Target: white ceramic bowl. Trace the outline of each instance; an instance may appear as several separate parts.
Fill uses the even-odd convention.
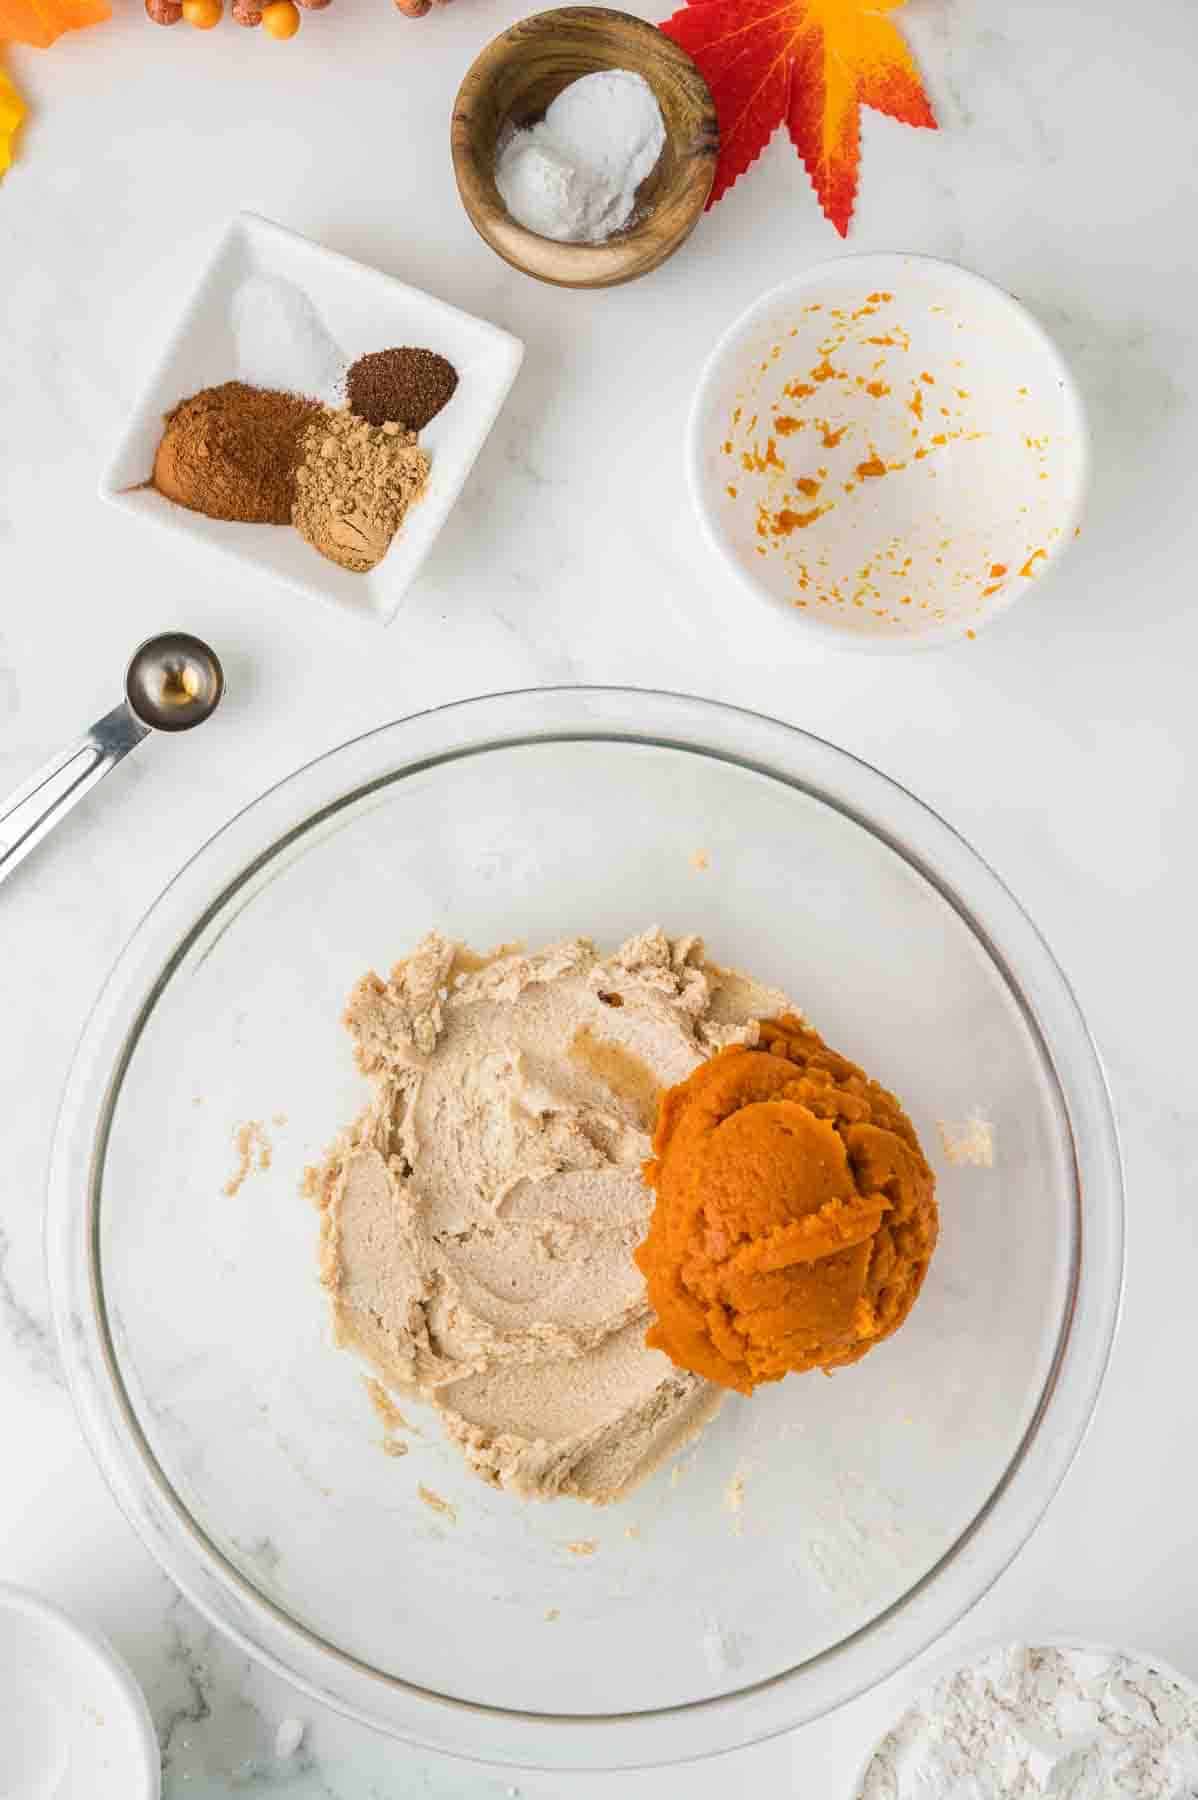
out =
[[[241,213],[227,228],[141,396],[99,489],[102,497],[125,511],[281,581],[302,594],[328,601],[366,620],[389,623],[444,524],[511,387],[524,356],[521,342],[505,331],[251,213]],[[240,368],[234,309],[238,294],[249,279],[287,283],[306,297],[338,352],[337,373],[368,351],[406,345],[431,349],[447,357],[460,375],[451,402],[419,435],[433,462],[426,493],[410,514],[382,562],[363,575],[325,560],[291,528],[217,521],[174,504],[146,486],[166,412],[202,388],[255,375]],[[285,318],[279,317],[279,338],[270,362],[283,365],[269,384],[310,391],[297,354],[295,376],[286,381]],[[327,390],[314,396],[339,405],[342,399]]]
[[[1138,1663],[1174,1683],[1183,1694],[1198,1705],[1198,1683],[1159,1657],[1134,1648],[1120,1648],[1073,1637],[1037,1637],[1033,1640],[1004,1640],[979,1644],[970,1651],[956,1653],[939,1660],[912,1685],[888,1725],[868,1751],[846,1800],[862,1800],[862,1791],[875,1757],[890,1733],[896,1729],[911,1709],[925,1700],[940,1683],[1020,1644],[1036,1650],[1062,1650]]]
[[[1088,438],[1080,396],[1060,355],[1037,321],[1008,293],[952,264],[916,256],[870,255],[842,258],[813,268],[763,296],[726,333],[704,367],[688,428],[688,473],[695,509],[713,549],[742,586],[784,608],[797,625],[841,647],[905,651],[975,634],[981,625],[1037,583],[1077,534],[1087,480]]]
[[[0,1584],[0,1794],[9,1800],[156,1800],[160,1792],[160,1758],[153,1724],[142,1692],[125,1664],[99,1635],[85,1630],[58,1607],[22,1589]]]

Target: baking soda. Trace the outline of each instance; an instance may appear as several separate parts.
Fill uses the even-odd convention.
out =
[[[578,79],[557,95],[541,122],[526,130],[511,129],[501,138],[495,172],[497,186],[511,217],[529,230],[556,241],[601,242],[622,229],[632,216],[639,187],[656,166],[666,139],[661,113],[651,87],[638,73],[607,69]]]
[[[254,274],[242,282],[233,295],[231,321],[236,348],[238,377],[251,386],[299,394],[337,406],[347,367],[345,357],[304,290],[282,278]]]

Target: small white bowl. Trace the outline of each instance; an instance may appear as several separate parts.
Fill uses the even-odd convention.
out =
[[[1034,585],[1077,534],[1088,476],[1088,436],[1080,396],[1061,356],[1037,321],[1007,292],[952,264],[913,255],[849,256],[815,267],[763,296],[724,335],[705,366],[690,415],[687,458],[692,499],[708,541],[742,586],[785,609],[798,625],[842,648],[909,651],[969,635]]]
[[[146,1701],[129,1670],[107,1643],[43,1598],[14,1587],[0,1586],[0,1794],[15,1800],[158,1800],[161,1785],[159,1748]]]
[[[1022,1646],[1035,1650],[1066,1651],[1141,1664],[1175,1684],[1191,1701],[1198,1704],[1198,1683],[1161,1658],[1133,1648],[1121,1648],[1070,1637],[1030,1637],[1026,1640],[1011,1639],[979,1644],[971,1651],[939,1659],[910,1691],[903,1703],[866,1755],[845,1800],[861,1800],[865,1782],[875,1757],[888,1736],[898,1727],[911,1709],[928,1698],[938,1685],[998,1654]]]
[[[264,571],[297,591],[337,605],[363,618],[389,624],[452,508],[520,368],[524,346],[512,334],[248,212],[231,221],[141,397],[99,489],[102,497],[128,513],[223,553],[243,566]],[[203,388],[254,375],[241,369],[233,306],[244,282],[250,279],[288,283],[305,296],[338,352],[339,373],[363,353],[398,346],[424,347],[444,355],[458,371],[459,384],[450,402],[419,435],[433,462],[426,491],[377,568],[363,574],[348,571],[322,557],[288,527],[229,523],[189,511],[146,487],[166,412]],[[296,361],[295,388],[311,392]],[[330,403],[344,403],[327,390],[314,396]],[[287,386],[279,373],[270,384]]]

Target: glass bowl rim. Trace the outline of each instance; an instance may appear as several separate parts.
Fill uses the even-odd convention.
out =
[[[1072,1464],[1093,1414],[1120,1315],[1123,1280],[1123,1181],[1117,1129],[1101,1063],[1071,987],[1040,933],[1001,879],[956,830],[900,784],[852,754],[783,721],[719,702],[647,688],[564,685],[477,696],[393,720],[322,752],[241,808],[187,860],[135,926],[84,1024],[61,1103],[49,1173],[45,1243],[52,1304],[66,1374],[84,1436],[122,1509],[162,1567],[205,1616],[244,1651],[318,1700],[369,1726],[438,1752],[532,1768],[631,1768],[691,1760],[770,1737],[822,1716],[895,1672],[944,1633],[990,1588],[1027,1540]],[[545,1714],[497,1707],[436,1692],[373,1669],[292,1618],[227,1561],[183,1503],[150,1450],[126,1392],[104,1311],[97,1186],[113,1106],[142,1026],[196,934],[251,877],[322,818],[421,769],[520,744],[569,741],[622,742],[689,752],[750,769],[829,806],[899,856],[949,904],[995,964],[1054,1078],[1074,1165],[1076,1230],[1072,1283],[1051,1368],[1032,1419],[999,1482],[959,1537],[903,1595],[866,1624],[807,1661],[728,1694],[620,1714]],[[368,766],[422,733],[443,741],[435,754],[403,757],[314,807],[304,793],[357,759]],[[210,865],[289,801],[299,799],[303,811],[211,894]],[[460,717],[523,716],[524,730],[457,736]],[[954,866],[981,893],[987,924],[950,879]],[[675,716],[669,734],[629,716],[650,707]],[[177,938],[176,914],[193,912],[195,888],[210,896]],[[749,738],[765,744],[783,763],[745,754]],[[869,1653],[847,1681],[842,1665],[863,1648]],[[1003,943],[1018,940],[1020,978]],[[175,940],[164,961],[159,954],[164,934]],[[398,1696],[400,1717],[382,1709]],[[537,718],[561,713],[556,727]]]

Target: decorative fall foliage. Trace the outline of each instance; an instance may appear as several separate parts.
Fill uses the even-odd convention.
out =
[[[13,140],[25,116],[25,106],[16,88],[4,68],[0,65],[0,177],[11,164]]]
[[[104,0],[0,0],[0,40],[9,39],[40,48],[48,48],[63,33],[105,21],[111,16],[109,7]]]
[[[860,147],[860,106],[866,105],[908,125],[936,129],[936,121],[905,40],[889,17],[905,0],[692,0],[660,27],[691,55],[710,88],[720,123],[721,145],[709,206],[719,200],[760,154],[779,125],[783,124],[807,169],[825,214],[842,236],[846,234],[856,198]]]

